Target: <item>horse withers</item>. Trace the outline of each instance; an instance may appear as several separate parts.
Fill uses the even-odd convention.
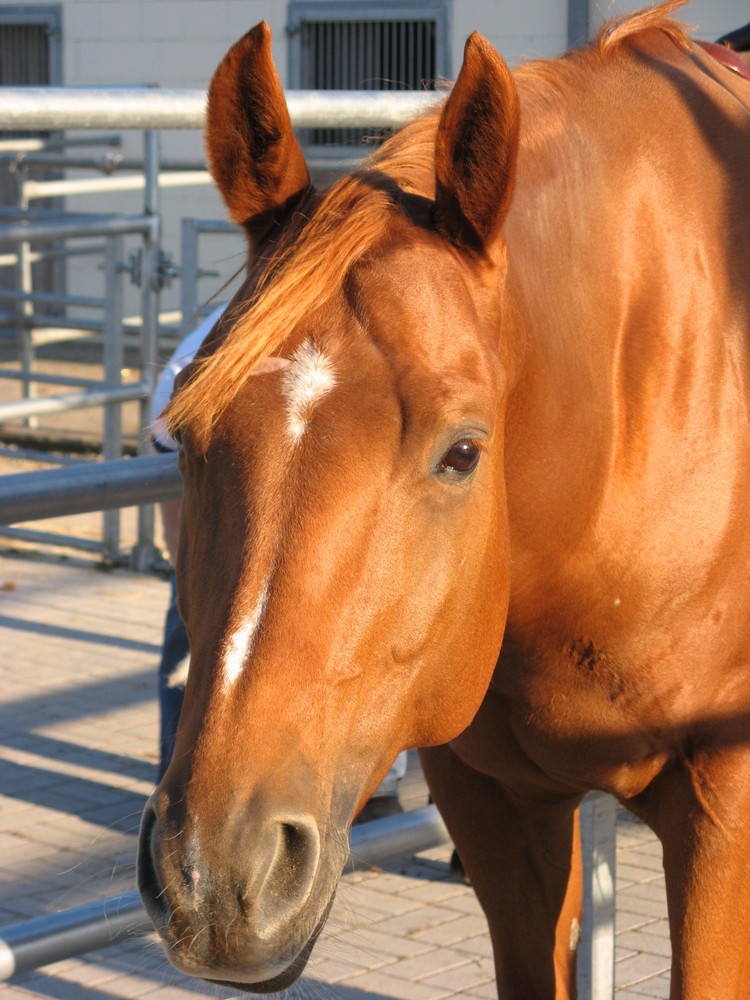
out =
[[[577,807],[588,789],[609,791],[657,832],[663,846],[673,951],[672,1000],[741,1000],[750,983],[750,533],[746,528],[750,475],[750,192],[750,84],[713,61],[669,16],[675,1],[607,26],[592,45],[558,60],[530,64],[512,74],[486,40],[471,36],[457,81],[444,104],[398,133],[352,173],[321,194],[312,189],[273,65],[268,27],[253,28],[223,59],[210,88],[206,149],[232,218],[245,227],[251,248],[246,283],[182,381],[168,415],[181,441],[185,499],[177,574],[193,656],[174,759],[144,812],[139,861],[140,892],[176,967],[251,992],[283,989],[299,975],[327,915],[345,858],[349,825],[400,749],[420,746],[424,771],[489,921],[500,998],[571,998],[575,990],[575,930],[582,909]]]

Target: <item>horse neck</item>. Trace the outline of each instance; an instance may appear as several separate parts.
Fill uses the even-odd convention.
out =
[[[637,270],[644,262],[640,230],[631,224],[627,171],[632,168],[634,114],[617,105],[618,69],[598,71],[578,94],[571,90],[581,66],[564,64],[560,80],[548,78],[556,64],[544,64],[541,76],[519,79],[523,121],[529,123],[522,133],[514,201],[505,228],[509,271],[506,290],[508,335],[517,343],[517,370],[506,417],[506,477],[510,515],[520,547],[526,538],[536,550],[572,548],[584,541],[599,514],[616,452],[619,414],[615,385],[622,342],[633,324],[634,296],[649,296]]]
[[[522,144],[513,206],[505,228],[508,266],[504,336],[515,342],[516,373],[506,416],[506,475],[511,519],[538,538],[542,532],[554,533],[561,519],[567,519],[566,506],[581,511],[594,501],[593,485],[601,470],[601,451],[605,447],[611,410],[608,382],[600,373],[610,370],[620,307],[614,288],[602,296],[602,259],[608,240],[605,223],[592,200],[590,183],[596,170],[596,152],[577,128],[569,138],[562,125],[545,144],[536,135]],[[529,488],[537,500],[528,505]]]
[[[736,373],[747,370],[746,313],[738,308],[745,287],[737,266],[747,260],[748,242],[739,220],[747,217],[747,186],[739,183],[743,170],[738,111],[733,96],[706,85],[707,76],[682,53],[658,40],[660,57],[650,74],[645,59],[626,81],[627,59],[603,69],[580,99],[567,105],[567,120],[556,120],[551,109],[535,118],[535,133],[522,140],[516,193],[506,228],[508,255],[508,335],[519,344],[518,370],[506,418],[506,476],[515,568],[523,565],[524,549],[538,552],[537,566],[547,565],[549,552],[590,549],[595,536],[612,531],[628,510],[636,518],[643,498],[670,494],[670,477],[683,476],[683,501],[692,488],[699,506],[699,484],[685,478],[699,454],[716,479],[729,482],[733,444],[719,454],[715,441],[730,442],[738,436],[727,425],[729,413],[739,425],[745,404]],[[728,216],[726,176],[737,179]],[[680,74],[672,74],[664,62],[679,63]],[[716,150],[721,150],[723,170],[716,171]]]

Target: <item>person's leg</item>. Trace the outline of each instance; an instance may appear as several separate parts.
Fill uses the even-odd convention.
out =
[[[407,751],[402,751],[397,757],[383,780],[359,814],[355,822],[360,823],[382,818],[404,812],[398,796],[398,789],[399,783],[406,773],[407,765]]]
[[[406,774],[407,766],[407,751],[402,751],[397,757],[390,769],[381,783],[373,794],[372,798],[383,797],[398,797],[398,789],[399,783]]]
[[[161,780],[169,764],[174,748],[176,731],[182,704],[189,660],[189,645],[187,633],[178,611],[175,576],[173,571],[171,579],[171,601],[166,617],[161,659],[158,674],[158,683],[160,714],[160,758],[157,781]]]

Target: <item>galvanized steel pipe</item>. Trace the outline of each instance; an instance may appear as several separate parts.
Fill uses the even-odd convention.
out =
[[[43,397],[33,397],[0,404],[0,422],[17,420],[44,414],[57,413],[143,399],[148,395],[149,390],[147,386],[138,383],[129,385],[113,387],[106,387]]]
[[[117,175],[113,176],[64,180],[36,181],[24,181],[24,194],[29,201],[51,197],[71,196],[141,190],[145,189],[145,179],[143,175]],[[207,185],[213,183],[210,173],[204,170],[197,171],[165,172],[159,173],[158,184],[160,188],[169,188]]]
[[[87,462],[63,468],[0,476],[0,524],[10,524],[77,513],[84,513],[180,498],[182,491],[182,482],[175,455],[155,455],[126,460],[116,460],[105,462]]]
[[[136,88],[85,90],[56,87],[2,87],[0,91],[0,129],[27,132],[41,130],[80,129],[201,129],[204,121],[206,98],[204,91]],[[446,92],[372,91],[299,91],[287,91],[286,97],[293,125],[300,128],[329,127],[399,127],[431,105],[442,100]]]
[[[46,242],[92,236],[109,236],[148,232],[154,226],[151,216],[101,215],[87,214],[68,214],[55,219],[21,218],[4,221],[0,217],[0,246],[14,247],[20,242]]]

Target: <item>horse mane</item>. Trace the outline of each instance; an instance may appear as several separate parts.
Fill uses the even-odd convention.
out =
[[[686,51],[690,49],[691,43],[687,28],[669,17],[673,12],[686,4],[689,0],[669,0],[656,6],[612,19],[604,24],[598,34],[594,44],[595,49],[601,57],[605,57],[627,40],[638,34],[651,29],[657,29],[664,33],[680,48]]]
[[[260,362],[283,349],[292,331],[310,315],[311,302],[318,311],[339,294],[352,267],[387,238],[392,214],[401,210],[384,178],[389,178],[402,192],[432,199],[434,195],[434,144],[441,108],[440,104],[396,133],[350,174],[337,181],[322,195],[291,245],[281,244],[263,264],[261,276],[249,301],[237,305],[232,327],[213,352],[195,359],[188,378],[164,411],[172,434],[189,425],[198,440],[205,446],[218,419]],[[691,46],[686,29],[668,16],[688,0],[669,0],[658,6],[606,22],[591,44],[560,59],[529,62],[513,73],[520,85],[555,93],[575,91],[581,84],[581,74],[595,75],[598,63],[609,60],[630,40],[648,29],[659,29],[684,50]]]

